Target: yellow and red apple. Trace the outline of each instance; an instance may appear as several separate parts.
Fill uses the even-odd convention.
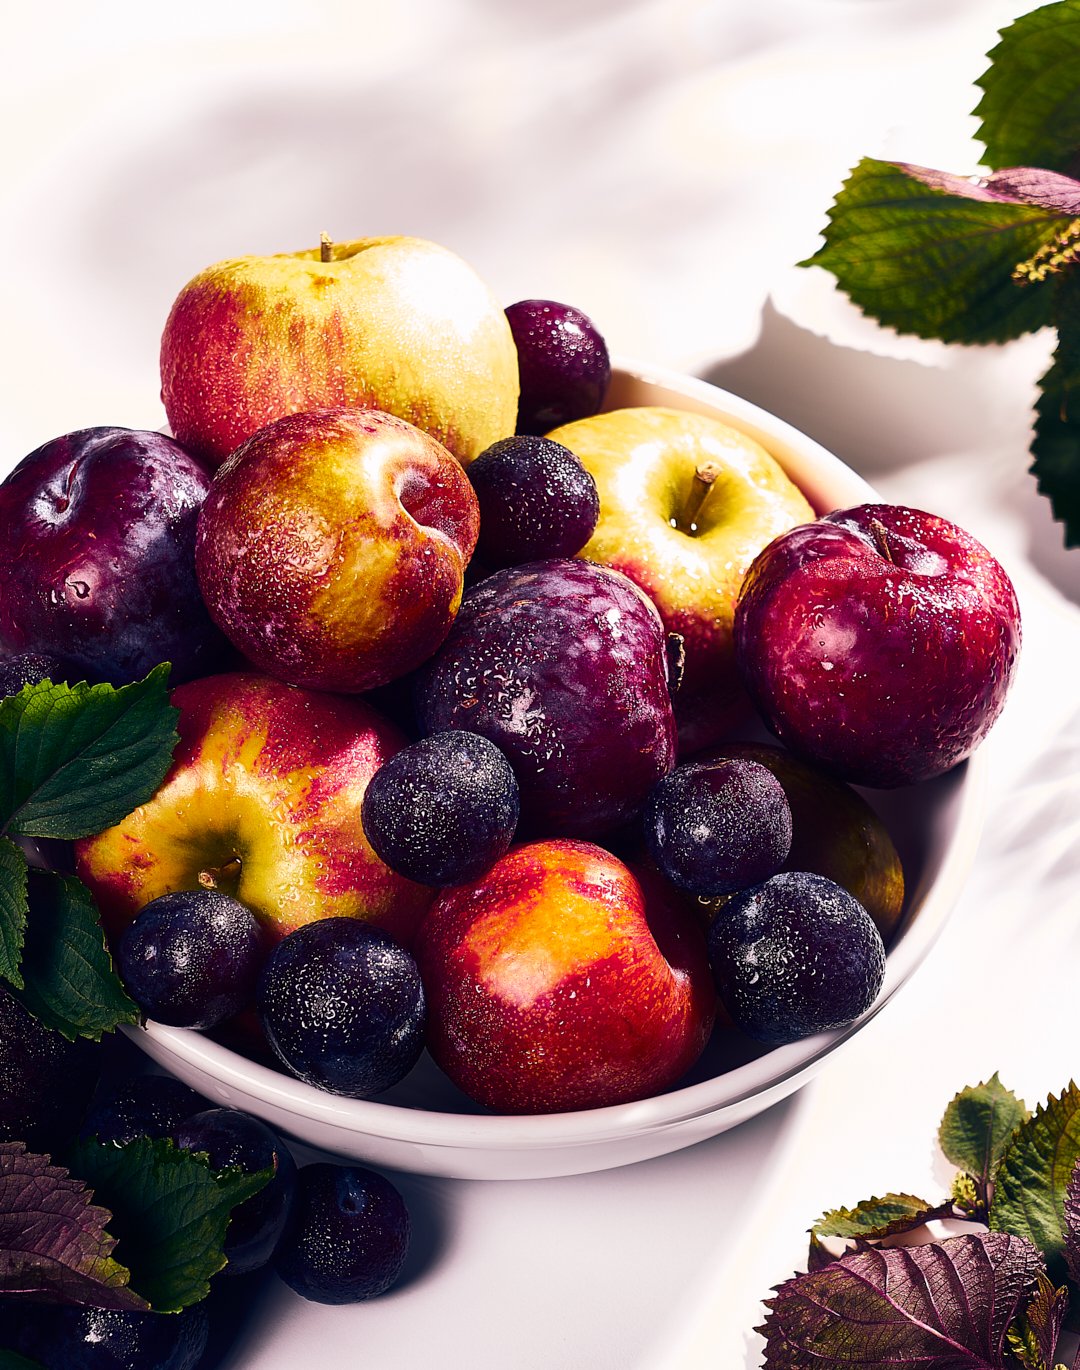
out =
[[[289,415],[270,423],[242,444],[216,472],[199,516],[194,554],[199,585],[212,618],[244,656],[260,669],[298,686],[357,693],[383,685],[415,668],[438,648],[450,629],[462,598],[465,569],[476,543],[479,517],[475,494],[462,468],[442,445],[406,421],[379,411],[336,408]]]
[[[362,832],[361,805],[371,775],[404,744],[403,736],[364,702],[302,690],[250,671],[200,678],[173,691],[180,737],[171,769],[156,794],[115,827],[76,844],[77,871],[95,895],[109,931],[116,936],[152,898],[179,890],[221,889],[251,909],[274,940],[318,919],[346,916],[370,920],[407,943],[433,897],[431,891],[396,875],[378,859]]]
[[[691,752],[722,738],[747,702],[735,667],[732,635],[735,606],[744,575],[755,557],[777,534],[814,518],[814,510],[772,456],[756,441],[715,418],[660,406],[615,410],[565,425],[547,435],[576,453],[598,484],[600,520],[580,556],[623,572],[653,598],[668,631],[681,634],[685,643],[685,674],[675,703],[681,750]]]
[[[166,322],[161,345],[162,399],[174,434],[185,446],[217,463],[272,419],[300,411],[331,406],[372,407],[392,412],[430,433],[465,463],[515,428],[519,386],[516,347],[503,309],[473,269],[451,251],[422,239],[399,236],[367,239],[266,256],[248,256],[212,264],[182,288]]]
[[[598,1107],[652,1095],[670,1085],[694,1063],[709,1037],[717,1007],[701,926],[652,872],[634,873],[614,856],[592,844],[572,839],[552,839],[514,847],[480,878],[442,893],[421,926],[415,949],[428,997],[429,1046],[436,1061],[459,1088],[481,1103],[501,1112],[534,1113]]]

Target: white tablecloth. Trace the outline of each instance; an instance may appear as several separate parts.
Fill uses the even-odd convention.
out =
[[[157,342],[178,286],[220,257],[380,233],[415,233],[447,244],[475,265],[504,300],[551,296],[586,308],[618,352],[695,370],[775,410],[836,451],[893,498],[951,515],[989,543],[1016,578],[1027,638],[1016,692],[993,737],[992,789],[984,841],[967,891],[932,957],[895,1001],[803,1093],[735,1132],[666,1159],[596,1176],[506,1185],[400,1178],[419,1223],[412,1278],[390,1296],[366,1306],[321,1309],[274,1286],[230,1363],[245,1370],[348,1367],[681,1370],[758,1365],[760,1298],[803,1259],[806,1227],[826,1208],[890,1188],[939,1195],[949,1179],[933,1153],[937,1119],[953,1092],[996,1071],[1033,1105],[1080,1070],[1074,982],[1080,962],[1080,711],[1074,677],[1080,654],[1080,551],[1068,553],[1026,469],[1030,403],[1052,339],[968,352],[894,339],[855,315],[820,272],[800,272],[844,172],[863,153],[973,170],[973,81],[1000,25],[1033,4],[984,0],[758,0],[752,5],[678,0],[413,0],[99,5],[8,6],[0,97],[3,154],[0,304],[0,467],[60,432],[97,423],[158,427]]]

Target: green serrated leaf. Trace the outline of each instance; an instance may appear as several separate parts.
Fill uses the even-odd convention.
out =
[[[108,685],[40,683],[0,702],[0,831],[32,836],[72,839],[95,834],[112,826],[154,794],[168,770],[177,737],[175,726],[178,711],[167,701],[168,664],[156,667],[144,680],[116,689]]]
[[[986,146],[985,164],[991,167],[1034,166],[1072,173],[1077,169],[1077,155],[1080,148],[1080,0],[1058,0],[1020,17],[1002,31],[999,43],[988,53],[991,65],[977,81],[984,93],[974,112],[981,121],[977,136]]]
[[[210,1278],[227,1263],[222,1250],[231,1209],[261,1190],[273,1176],[270,1168],[251,1175],[232,1169],[214,1173],[205,1157],[179,1148],[169,1139],[139,1138],[121,1147],[91,1139],[77,1141],[70,1158],[70,1168],[92,1186],[96,1200],[112,1211],[110,1230],[117,1239],[116,1255],[132,1270],[132,1284],[157,1312],[177,1312],[207,1296]]]
[[[1021,286],[1011,278],[1014,268],[1054,241],[1072,219],[1059,211],[999,199],[952,193],[913,174],[916,169],[864,157],[845,182],[830,212],[824,246],[803,265],[819,265],[832,272],[853,302],[882,323],[904,333],[962,343],[1003,342],[1051,323],[1052,291],[1046,282]]]
[[[939,1213],[940,1206],[931,1204],[920,1198],[908,1194],[888,1193],[861,1202],[852,1208],[839,1208],[828,1212],[811,1228],[811,1235],[818,1238],[832,1236],[849,1239],[854,1238],[879,1239],[921,1224]]]
[[[138,1023],[139,1015],[114,969],[98,919],[97,910],[90,892],[78,879],[35,870],[29,872],[29,895],[30,911],[21,966],[24,982],[19,998],[44,1025],[71,1039],[81,1035],[96,1040],[122,1023]]]
[[[996,1072],[987,1082],[960,1091],[948,1105],[939,1128],[939,1144],[947,1159],[970,1176],[984,1193],[998,1166],[1010,1139],[1018,1126],[1030,1116],[1024,1104],[1002,1084]]]
[[[1080,1157],[1080,1091],[1072,1081],[1058,1099],[1054,1095],[1015,1131],[998,1168],[990,1214],[991,1229],[1025,1237],[1044,1254],[1049,1277],[1058,1285],[1066,1279],[1064,1208],[1065,1195],[1074,1165]]]
[[[1080,546],[1080,313],[1080,285],[1069,272],[1059,283],[1055,292],[1055,313],[1058,332],[1058,343],[1051,366],[1039,383],[1031,466],[1039,491],[1049,499],[1054,517],[1063,523],[1065,546]]]
[[[25,936],[27,912],[27,867],[25,856],[9,839],[3,838],[0,842],[0,977],[18,988],[22,988],[23,982],[19,967]]]

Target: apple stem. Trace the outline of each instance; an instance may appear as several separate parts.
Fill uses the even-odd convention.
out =
[[[237,886],[242,864],[240,856],[235,856],[221,866],[200,870],[197,879],[201,888],[211,890],[220,889],[223,885],[228,889],[233,889]]]
[[[888,531],[880,520],[873,518],[869,523],[878,549],[883,557],[890,562],[895,562],[888,542]]]
[[[323,231],[320,235],[320,261],[324,263],[332,261],[333,243],[331,237]]]
[[[675,524],[678,529],[687,534],[695,534],[698,530],[697,519],[704,502],[721,471],[719,463],[708,461],[700,463],[695,470],[691,486]]]

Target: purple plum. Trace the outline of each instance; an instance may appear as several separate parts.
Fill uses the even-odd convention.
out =
[[[550,559],[501,570],[469,589],[446,643],[417,676],[418,718],[427,734],[455,727],[479,733],[495,743],[510,760],[520,787],[523,832],[549,836],[593,837],[615,828],[639,810],[653,785],[674,767],[676,738],[668,681],[667,639],[659,614],[649,599],[626,577],[610,569],[579,560]]]
[[[0,654],[37,653],[60,657],[70,667],[70,676],[121,684],[143,677],[158,661],[173,662],[173,684],[212,671],[226,646],[202,603],[195,578],[194,542],[197,517],[211,480],[209,470],[175,441],[159,433],[98,426],[58,437],[26,456],[0,485]]]
[[[520,392],[517,428],[519,434],[541,435],[559,426],[598,413],[612,377],[609,355],[603,336],[588,316],[573,306],[546,299],[527,299],[508,306],[505,311],[518,353]]]

